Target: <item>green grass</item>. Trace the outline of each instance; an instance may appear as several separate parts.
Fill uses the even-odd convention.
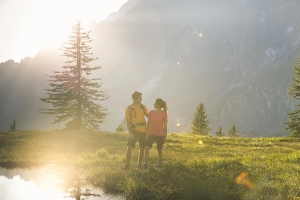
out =
[[[201,199],[205,200],[264,199],[295,199],[300,199],[300,141],[292,138],[219,138],[208,136],[201,136],[190,134],[170,134],[163,150],[164,154],[164,164],[162,168],[156,168],[157,154],[155,146],[150,152],[149,168],[145,169],[136,168],[138,150],[134,149],[132,153],[132,164],[129,170],[122,170],[125,160],[125,153],[127,133],[85,132],[57,131],[49,132],[32,131],[10,134],[0,133],[0,165],[7,168],[18,167],[27,167],[38,166],[51,163],[66,169],[68,177],[74,177],[70,180],[79,180],[81,184],[87,183],[104,189],[109,194],[123,194],[129,199]],[[236,178],[243,172],[248,172],[248,180],[255,186],[251,189],[245,184],[236,184]]]

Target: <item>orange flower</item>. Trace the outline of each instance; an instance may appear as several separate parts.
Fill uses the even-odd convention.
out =
[[[255,185],[248,180],[248,176],[247,172],[242,172],[236,179],[236,183],[239,184],[243,184],[247,186],[247,187],[252,189],[254,186]]]

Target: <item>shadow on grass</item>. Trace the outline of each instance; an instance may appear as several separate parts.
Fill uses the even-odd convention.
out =
[[[105,172],[105,177],[102,184],[105,191],[109,193],[121,194],[125,194],[127,199],[187,199],[220,200],[229,200],[241,199],[247,189],[246,187],[236,184],[235,179],[245,168],[239,161],[202,162],[197,161],[193,162],[177,162],[169,162],[162,168],[149,167],[148,169],[143,169],[133,168],[129,170],[117,170]]]

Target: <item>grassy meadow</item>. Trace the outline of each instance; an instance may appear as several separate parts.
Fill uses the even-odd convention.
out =
[[[154,145],[150,153],[149,167],[145,169],[137,169],[137,161],[138,147],[132,151],[132,160],[130,169],[126,170],[122,169],[125,162],[125,150],[128,133],[57,131],[25,131],[16,133],[0,133],[0,167],[13,168],[19,167],[24,168],[42,166],[46,164],[54,164],[66,170],[68,176],[76,177],[80,184],[88,184],[102,188],[109,194],[120,194],[125,195],[127,199],[185,199],[223,200],[246,199],[280,199],[284,200],[289,199],[295,200],[300,198],[300,141],[292,138],[230,138],[226,137],[218,138],[210,136],[202,136],[191,134],[169,134],[164,149],[163,168],[157,168],[157,153]]]

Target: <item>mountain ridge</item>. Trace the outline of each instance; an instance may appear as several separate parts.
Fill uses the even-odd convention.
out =
[[[220,125],[225,132],[234,123],[242,134],[250,137],[259,136],[266,137],[288,135],[288,131],[284,131],[281,123],[287,120],[285,113],[297,108],[295,103],[286,93],[293,77],[292,69],[300,55],[300,30],[299,13],[297,9],[300,5],[296,0],[286,2],[278,0],[249,1],[245,0],[229,1],[217,0],[213,2],[198,0],[179,1],[141,0],[125,12],[112,20],[111,17],[99,23],[90,25],[92,44],[92,51],[99,59],[96,64],[103,67],[96,75],[102,78],[103,88],[109,90],[110,99],[103,103],[110,111],[109,120],[100,128],[113,131],[123,119],[126,106],[131,103],[131,92],[139,89],[143,94],[143,101],[150,110],[155,98],[160,97],[167,101],[169,108],[169,130],[173,132],[188,132],[196,108],[200,102],[204,103],[214,133]]]

